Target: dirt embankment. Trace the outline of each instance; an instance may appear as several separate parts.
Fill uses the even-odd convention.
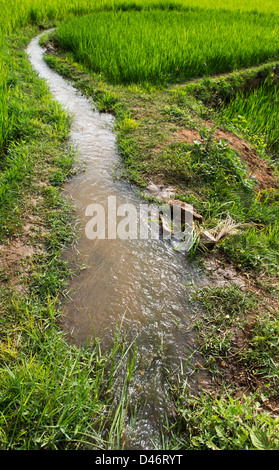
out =
[[[214,136],[217,141],[222,140],[227,141],[229,146],[238,152],[243,162],[247,165],[250,175],[254,177],[259,183],[256,188],[256,191],[273,188],[278,188],[278,178],[275,177],[273,169],[268,161],[261,158],[258,154],[255,148],[252,147],[246,140],[236,136],[230,132],[219,128],[215,128]],[[200,135],[197,130],[187,129],[179,129],[175,137],[175,140],[180,141],[184,141],[192,145],[193,145],[194,141],[200,139]],[[214,127],[213,123],[205,123],[206,127],[210,129]]]

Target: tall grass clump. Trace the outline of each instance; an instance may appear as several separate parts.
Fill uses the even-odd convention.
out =
[[[234,70],[259,64],[278,57],[279,49],[278,22],[276,16],[268,14],[230,12],[221,10],[211,10],[192,9],[180,12],[154,10],[148,11],[127,11],[101,12],[84,17],[65,21],[57,30],[57,40],[64,50],[72,52],[76,60],[83,63],[96,73],[101,73],[108,80],[114,83],[151,82],[181,82],[191,78]]]
[[[2,154],[7,131],[6,129],[7,125],[7,100],[6,79],[6,74],[2,60],[3,60],[1,56],[1,51],[3,44],[3,39],[1,36],[1,32],[0,34],[0,101],[1,105],[0,110],[0,156]]]
[[[279,114],[279,87],[278,83],[274,82],[272,75],[259,86],[255,89],[251,89],[247,91],[239,91],[229,105],[224,107],[222,111],[222,115],[225,120],[233,123],[237,129],[244,132],[251,140],[265,148],[277,159],[279,154],[279,130],[278,126]]]
[[[37,298],[29,299],[15,294],[7,301],[4,297],[0,298],[0,304],[3,308],[7,334],[2,335],[0,354],[1,371],[0,410],[0,450],[59,450],[114,449],[118,447],[124,427],[116,427],[117,418],[115,408],[124,414],[127,404],[127,388],[124,383],[120,401],[116,404],[114,400],[122,383],[119,379],[119,369],[126,366],[129,347],[120,337],[120,333],[116,332],[113,344],[104,348],[101,342],[97,340],[89,345],[80,347],[69,344],[64,334],[57,327],[57,314],[56,299],[48,297],[44,302]],[[13,325],[16,317],[18,326]],[[115,395],[110,391],[114,389]]]

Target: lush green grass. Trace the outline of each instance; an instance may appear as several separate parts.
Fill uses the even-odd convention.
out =
[[[232,101],[222,111],[222,117],[228,122],[234,124],[236,129],[241,132],[257,145],[267,149],[274,159],[278,160],[279,150],[279,131],[278,127],[279,111],[279,92],[278,81],[274,81],[271,73],[270,76],[259,86],[251,90],[238,92]]]
[[[127,413],[127,391],[128,379],[133,372],[133,355],[129,354],[130,346],[116,333],[114,344],[105,347],[98,341],[86,347],[80,348],[69,344],[57,326],[59,311],[52,296],[44,301],[36,296],[27,298],[21,295],[2,292],[0,300],[2,316],[2,336],[0,356],[1,369],[0,412],[0,450],[67,450],[90,449],[121,449],[121,437],[125,429],[123,418]],[[119,372],[123,372],[124,367],[123,381],[119,381]],[[115,397],[118,393],[121,399],[115,404]]]
[[[244,327],[246,314],[256,306],[255,299],[248,294],[244,294],[237,286],[233,286],[225,288],[215,287],[200,289],[194,295],[199,304],[202,308],[202,315],[199,315],[195,325],[198,339],[203,356],[217,361],[228,356],[233,352],[232,348],[233,326],[243,330]]]
[[[60,46],[65,50],[72,52],[76,60],[85,64],[89,69],[102,74],[104,78],[114,83],[173,82],[182,82],[195,77],[231,71],[244,67],[255,65],[278,57],[279,49],[278,23],[276,15],[209,10],[192,9],[188,11],[174,12],[156,10],[152,11],[102,12],[64,22],[57,30],[57,39]]]
[[[12,122],[10,122],[8,112],[8,101],[7,78],[7,69],[4,61],[5,57],[4,46],[5,42],[4,40],[4,36],[0,30],[0,104],[1,102],[0,111],[0,160],[3,153],[5,149],[5,145],[7,141],[9,132],[9,128],[12,127]]]
[[[15,37],[8,40],[12,45],[13,56],[7,53],[5,78],[7,87],[6,104],[2,109],[4,132],[2,142],[2,152],[0,162],[0,232],[1,236],[13,234],[14,230],[19,228],[20,218],[25,202],[25,195],[35,190],[33,186],[34,181],[38,182],[43,171],[42,167],[45,163],[46,155],[52,153],[50,149],[54,148],[52,155],[49,159],[50,167],[54,162],[53,172],[57,173],[59,166],[63,165],[66,173],[70,168],[73,157],[70,151],[65,153],[63,159],[61,155],[57,156],[57,148],[62,149],[68,136],[70,122],[70,118],[58,104],[54,103],[45,85],[31,70],[29,61],[18,47],[20,40]],[[31,35],[27,32],[22,40],[26,44]],[[43,134],[45,139],[40,139]]]

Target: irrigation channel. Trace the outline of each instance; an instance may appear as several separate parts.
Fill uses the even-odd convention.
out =
[[[91,218],[87,215],[90,204],[99,204],[106,208],[110,197],[117,205],[128,204],[138,207],[143,200],[137,190],[127,183],[115,178],[115,167],[120,163],[113,126],[113,117],[97,111],[89,100],[83,96],[60,76],[49,68],[43,58],[44,50],[39,45],[39,35],[30,42],[27,51],[31,64],[41,78],[46,80],[53,96],[72,116],[71,139],[78,152],[79,158],[85,169],[74,176],[64,185],[65,197],[70,197],[76,209],[79,222],[79,238],[76,247],[68,246],[66,255],[70,260],[77,255],[87,267],[69,282],[70,298],[66,305],[61,325],[69,336],[69,340],[81,345],[90,340],[95,334],[109,343],[120,323],[128,339],[137,339],[138,354],[146,361],[130,385],[131,404],[138,408],[137,418],[126,439],[126,446],[130,449],[153,449],[159,446],[158,439],[160,425],[167,410],[165,368],[185,367],[185,371],[189,370],[189,382],[194,387],[202,387],[206,378],[201,374],[194,373],[189,364],[201,359],[196,351],[195,337],[193,331],[193,308],[186,295],[187,286],[199,284],[200,272],[188,262],[184,253],[173,249],[170,243],[161,239],[90,239],[86,234],[86,227]]]

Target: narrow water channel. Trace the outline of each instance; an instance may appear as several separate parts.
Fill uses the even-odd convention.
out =
[[[117,205],[128,204],[138,207],[142,200],[137,191],[128,184],[114,179],[114,169],[120,163],[115,136],[112,129],[113,119],[111,115],[99,113],[91,102],[79,93],[61,77],[50,69],[43,60],[44,50],[38,45],[39,37],[33,39],[27,50],[32,65],[42,79],[46,79],[52,95],[73,117],[71,132],[71,140],[85,169],[69,180],[64,187],[65,197],[70,197],[75,207],[79,222],[79,239],[76,249],[86,268],[70,282],[71,295],[65,306],[63,327],[71,339],[82,345],[94,335],[113,337],[116,326],[123,322],[123,329],[131,339],[138,335],[138,346],[140,354],[150,360],[150,367],[140,376],[141,384],[135,391],[136,396],[140,394],[143,404],[138,422],[130,437],[128,447],[138,449],[154,449],[159,422],[165,411],[165,387],[163,370],[166,365],[174,368],[187,363],[188,358],[195,350],[195,338],[193,332],[193,312],[186,296],[187,286],[199,283],[199,272],[190,265],[185,254],[176,251],[164,240],[118,239],[89,239],[85,229],[90,219],[87,214],[89,204],[99,204],[107,208],[109,198],[113,198]],[[74,254],[74,249],[69,247],[66,254],[70,259]]]

